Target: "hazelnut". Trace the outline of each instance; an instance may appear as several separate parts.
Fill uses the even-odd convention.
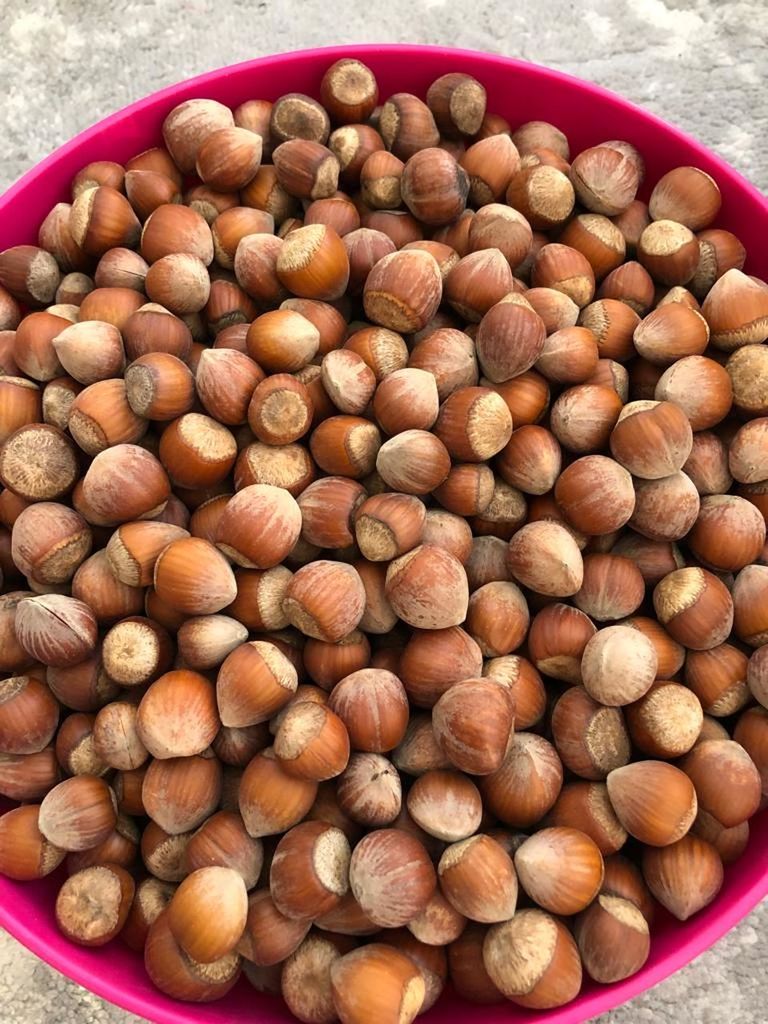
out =
[[[612,216],[623,213],[635,198],[642,174],[632,153],[627,152],[611,143],[605,143],[584,150],[575,157],[571,164],[570,177],[580,202],[592,212]]]
[[[414,781],[407,798],[407,809],[414,822],[427,833],[447,842],[455,842],[468,837],[476,832],[480,824],[483,809],[479,791],[472,781],[459,772],[438,769],[425,772]]]
[[[733,601],[725,585],[708,571],[698,567],[688,567],[675,570],[666,575],[657,585],[653,594],[654,608],[659,621],[668,631],[673,639],[693,650],[708,650],[721,644],[729,635],[733,624]]]
[[[438,876],[441,889],[453,907],[466,918],[487,924],[508,920],[514,915],[518,889],[516,873],[511,859],[504,849],[489,836],[480,834],[453,844],[446,849],[439,861]]]
[[[582,913],[577,921],[575,934],[586,972],[595,980],[602,983],[616,982],[637,973],[644,965],[648,957],[650,946],[648,924],[639,909],[629,900],[606,894],[600,894],[592,906]]]
[[[567,221],[573,210],[575,202],[574,188],[566,173],[558,168],[543,163],[523,168],[513,174],[506,190],[506,202],[521,213],[535,230],[546,231],[558,227]]]
[[[745,345],[763,341],[766,333],[766,319],[768,315],[768,292],[762,283],[743,274],[740,269],[733,268],[729,270],[713,284],[702,305],[702,312],[710,328],[712,344],[717,348],[726,351],[731,351]]]
[[[210,542],[196,537],[186,537],[171,542],[158,556],[154,568],[154,586],[159,598],[166,601],[174,608],[184,614],[212,614],[221,610],[234,600],[237,592],[234,574],[223,556]]]
[[[376,388],[375,374],[360,356],[351,351],[343,349],[326,353],[321,366],[321,378],[323,386],[336,407],[343,413],[359,415],[364,412]]]
[[[749,819],[759,809],[761,798],[761,780],[758,770],[747,752],[738,742],[727,740],[712,740],[696,745],[679,764],[695,787],[700,808],[711,815],[726,828],[734,827]]]
[[[537,669],[544,674],[570,683],[582,683],[581,669],[583,652],[588,641],[596,632],[595,626],[586,614],[566,604],[556,603],[546,607],[533,618],[529,632],[528,645],[530,657]]]
[[[45,795],[39,808],[38,827],[45,839],[59,849],[74,852],[91,849],[105,840],[114,829],[117,819],[114,801],[114,795],[104,780],[90,775],[78,775],[57,784]]]
[[[545,342],[546,332],[543,320],[530,306],[525,297],[512,294],[493,305],[483,315],[476,337],[477,356],[483,373],[491,382],[500,383],[508,380],[531,368],[541,355]]]
[[[45,683],[31,676],[19,675],[5,679],[0,684],[0,750],[6,755],[27,755],[39,753],[52,741],[59,722],[59,705]]]
[[[555,497],[570,525],[590,535],[598,535],[612,532],[628,522],[634,509],[634,490],[629,473],[617,463],[603,456],[592,455],[577,460],[567,467],[560,476],[555,487]]]
[[[61,497],[71,489],[78,475],[76,450],[69,439],[56,427],[35,423],[21,426],[6,439],[0,448],[0,481],[20,498],[30,502],[54,500]]]
[[[302,820],[313,805],[317,791],[317,783],[288,775],[282,768],[272,749],[268,748],[255,756],[246,768],[241,780],[239,792],[239,808],[247,831],[253,838],[284,833]]]
[[[504,823],[516,827],[524,828],[540,820],[553,806],[562,786],[562,764],[553,746],[544,739],[531,733],[521,732],[515,734],[508,747],[500,769],[480,780],[480,788],[487,808]]]
[[[63,884],[58,894],[55,909],[57,925],[68,940],[84,946],[102,946],[111,940],[123,929],[134,897],[135,887],[134,880],[125,869],[115,864],[86,867],[70,876]]]
[[[583,581],[583,564],[581,554],[571,533],[564,527],[555,522],[541,521],[527,524],[517,531],[510,542],[507,558],[507,565],[511,575],[522,584],[538,593],[559,597],[571,596],[579,590]]]
[[[453,685],[439,698],[433,709],[432,724],[436,740],[453,765],[462,771],[475,775],[487,775],[497,770],[501,766],[513,727],[512,703],[504,685],[492,677],[486,679],[467,679]]]
[[[331,417],[318,424],[310,438],[310,450],[317,465],[328,474],[359,479],[371,473],[377,464],[377,456],[382,445],[380,432],[374,423],[361,417],[340,415]]]
[[[410,957],[389,946],[379,943],[372,943],[347,953],[332,962],[330,970],[333,1003],[336,1013],[348,1024],[361,1024],[374,1019],[384,1024],[411,1024],[419,1012],[424,1001],[426,989],[421,970]]]
[[[510,920],[490,926],[483,943],[483,962],[491,981],[509,1000],[518,1005],[534,1009],[548,1009],[563,1005],[575,998],[581,988],[582,976],[581,959],[575,942],[565,925],[556,918],[538,909],[523,909]]]
[[[551,724],[555,747],[565,766],[579,777],[592,780],[603,780],[611,771],[628,763],[631,751],[630,744],[622,713],[614,708],[601,705],[579,686],[566,691],[557,701],[553,710]]]
[[[269,569],[281,562],[290,552],[299,538],[301,527],[301,510],[293,497],[281,488],[264,484],[255,484],[241,489],[227,501],[216,529],[216,546],[237,564],[246,568]]]
[[[699,312],[679,303],[668,303],[655,309],[640,322],[634,332],[633,341],[640,356],[657,365],[667,366],[684,357],[701,355],[705,352],[709,339],[709,328],[705,319]]]
[[[469,600],[467,579],[463,566],[456,558],[443,549],[427,544],[416,548],[392,562],[387,570],[386,595],[399,617],[412,626],[424,629],[440,630],[457,625],[465,619]]]
[[[649,201],[649,212],[653,220],[668,219],[682,224],[694,231],[699,231],[709,225],[716,217],[721,205],[721,197],[719,187],[709,174],[695,167],[676,167],[661,177],[654,188]]]
[[[599,451],[605,448],[622,410],[622,400],[614,387],[593,383],[588,383],[569,388],[562,392],[553,404],[550,417],[551,431],[559,443],[569,451],[581,454]]]
[[[18,807],[4,813],[0,819],[0,838],[3,842],[0,846],[0,868],[4,876],[18,881],[29,881],[47,876],[59,866],[65,857],[65,851],[57,848],[43,836],[38,827],[38,817],[39,807],[33,804]]]
[[[390,436],[410,429],[429,430],[437,419],[439,410],[439,397],[437,383],[432,373],[415,367],[394,370],[384,378],[377,387],[373,401],[373,412],[381,428]]]
[[[502,251],[495,247],[488,247],[468,254],[460,259],[445,276],[444,298],[462,317],[473,323],[478,323],[487,311],[512,292],[514,281],[509,265]]]
[[[451,223],[464,211],[470,182],[465,171],[450,154],[441,149],[425,148],[410,156],[405,164],[401,179],[401,190],[402,200],[414,216],[423,223],[435,226]]]
[[[520,883],[531,898],[544,909],[562,915],[576,913],[589,905],[599,892],[603,879],[603,862],[599,849],[590,837],[577,829],[559,827],[544,829],[524,841],[514,854],[514,862]]]
[[[653,480],[671,475],[682,468],[692,449],[692,433],[690,424],[684,412],[670,402],[630,402],[621,412],[610,438],[611,450],[615,458],[635,476]]]
[[[592,553],[583,558],[583,581],[581,587],[574,596],[574,602],[579,609],[599,622],[619,620],[633,613],[642,604],[645,594],[645,582],[639,569],[629,558],[614,554]]]
[[[216,687],[216,697],[221,723],[226,726],[243,727],[267,721],[289,701],[297,686],[297,673],[290,661],[274,644],[261,640],[241,644],[225,658],[218,672]]]
[[[644,229],[638,242],[638,259],[656,281],[663,285],[674,286],[687,284],[693,276],[697,268],[699,257],[699,246],[695,235],[684,225],[668,219],[660,219],[653,222]]]
[[[419,330],[427,324],[437,310],[442,292],[442,281],[438,265],[433,256],[417,249],[389,254],[379,260],[366,279],[363,296],[366,315],[375,323],[392,330],[409,333]]]
[[[712,902],[720,890],[723,880],[723,864],[713,845],[693,835],[687,835],[678,841],[661,849],[645,848],[642,861],[643,875],[654,897],[677,919],[683,921]]]
[[[711,428],[721,422],[730,411],[733,400],[733,393],[727,370],[713,360],[703,356],[687,356],[666,369],[654,386],[654,397],[658,400],[670,402],[679,407],[687,417],[693,430],[698,431]]]
[[[279,840],[270,869],[270,891],[277,910],[286,917],[293,919],[303,919],[321,916],[334,908],[347,891],[350,856],[349,843],[341,830],[324,822],[310,821],[293,827]]]
[[[514,583],[505,581],[487,583],[474,591],[470,597],[466,622],[468,632],[478,643],[485,657],[495,657],[509,654],[523,643],[529,624],[529,613],[525,597]]]
[[[291,232],[286,238],[277,255],[276,270],[278,280],[293,294],[304,298],[330,301],[340,298],[346,288],[349,277],[349,260],[342,240],[332,227],[322,224],[312,224]]]
[[[697,808],[696,792],[689,778],[678,768],[663,761],[648,760],[636,762],[614,769],[607,777],[608,792],[614,811],[627,832],[649,846],[666,846],[676,842],[688,832],[696,816]]]
[[[188,1001],[205,1002],[223,998],[238,980],[240,969],[240,959],[233,951],[209,965],[194,960],[185,953],[172,934],[169,924],[169,911],[161,913],[150,927],[147,935],[144,956],[145,969],[154,985],[167,996]]]
[[[450,471],[450,455],[446,445],[440,437],[423,430],[410,429],[397,434],[382,444],[376,455],[376,469],[386,484],[396,490],[407,494],[426,495],[444,483]]]
[[[166,912],[168,925],[173,936],[187,955],[199,963],[210,964],[233,951],[245,927],[248,909],[245,885],[240,875],[228,866],[206,866],[194,871],[183,880],[171,899]],[[208,921],[208,927],[198,927],[201,920]]]
[[[436,886],[436,875],[425,849],[417,839],[400,830],[388,828],[369,833],[355,846],[350,864],[349,876],[352,892],[363,910],[372,921],[382,927],[399,927],[406,924],[425,908]]]
[[[46,665],[61,667],[74,665],[84,660],[96,647],[98,629],[95,617],[88,605],[74,598],[54,593],[47,593],[42,595],[25,597],[16,607],[15,632],[19,643],[31,658]]]
[[[214,739],[220,726],[213,685],[201,674],[185,669],[168,672],[155,680],[141,698],[137,712],[136,727],[139,738],[150,754],[157,758],[179,758],[203,753]]]
[[[339,716],[346,726],[353,750],[381,753],[394,749],[403,738],[408,721],[408,705],[407,696],[400,680],[393,673],[380,669],[366,668],[350,673],[337,683],[332,692],[329,703],[329,708]]]

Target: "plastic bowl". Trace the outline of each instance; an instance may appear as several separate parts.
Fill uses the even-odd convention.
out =
[[[218,70],[166,89],[128,107],[74,138],[26,175],[0,199],[0,250],[18,243],[35,243],[42,218],[56,202],[68,199],[70,180],[83,165],[95,159],[124,160],[161,141],[162,119],[175,104],[192,97],[212,97],[232,107],[251,97],[273,99],[290,90],[316,94],[325,68],[342,56],[360,56],[378,76],[382,97],[405,89],[423,95],[431,81],[445,72],[460,70],[473,74],[488,88],[491,109],[516,124],[532,119],[549,119],[567,132],[573,152],[609,138],[623,138],[637,145],[647,162],[647,181],[652,183],[673,166],[693,163],[715,177],[723,193],[723,207],[718,223],[739,235],[749,252],[747,271],[768,279],[768,201],[729,166],[682,132],[605,90],[554,71],[502,57],[462,50],[399,45],[326,48],[268,57]],[[243,979],[224,1001],[208,1005],[187,1005],[168,999],[151,986],[140,958],[117,941],[98,951],[70,945],[57,931],[53,911],[59,878],[52,877],[33,884],[0,879],[0,925],[58,970],[108,1000],[160,1024],[214,1024],[288,1022],[295,1020],[278,998],[258,995]],[[578,1024],[645,991],[702,953],[741,919],[768,893],[768,810],[753,819],[749,847],[741,860],[726,870],[724,887],[714,903],[683,925],[662,913],[654,929],[650,957],[642,971],[622,983],[604,987],[586,980],[580,997],[566,1007],[545,1013],[532,1013],[509,1004],[490,1007],[471,1006],[448,992],[423,1019],[426,1024],[456,1024],[472,1019],[492,1024],[545,1020],[550,1024]]]

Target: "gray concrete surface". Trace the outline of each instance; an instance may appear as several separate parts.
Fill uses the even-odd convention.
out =
[[[596,0],[583,4],[569,0],[393,0],[380,4],[327,0],[281,3],[276,0],[53,0],[28,0],[20,5],[0,0],[0,120],[3,142],[0,152],[0,189],[8,184],[50,151],[87,125],[149,92],[193,74],[269,52],[342,42],[417,42],[453,45],[505,53],[568,71],[619,92],[687,130],[724,157],[763,190],[768,190],[768,98],[768,3],[764,0]],[[763,1024],[768,1018],[765,999],[768,904],[764,904],[726,938],[688,968],[630,1004],[599,1019],[604,1024]],[[0,932],[0,1019],[8,1024],[127,1024],[139,1020],[110,1006],[71,983]]]

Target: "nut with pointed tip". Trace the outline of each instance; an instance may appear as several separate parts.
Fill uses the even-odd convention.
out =
[[[222,724],[229,727],[245,727],[267,721],[289,702],[297,687],[298,679],[296,670],[288,659],[274,644],[264,641],[254,641],[242,644],[228,655],[219,669],[216,687],[216,697]]]
[[[380,927],[399,927],[407,924],[425,908],[436,887],[435,871],[423,845],[411,835],[396,829],[380,829],[365,836],[355,847],[352,856],[349,875],[352,892],[365,913]]]
[[[561,603],[546,606],[532,620],[528,638],[528,648],[530,657],[537,670],[545,675],[574,684],[579,684],[583,681],[581,668],[583,653],[587,643],[596,632],[596,628],[586,614],[571,606]]]
[[[280,913],[292,919],[316,918],[332,910],[347,892],[350,860],[350,848],[347,838],[341,830],[325,822],[308,821],[294,827],[284,835],[278,844],[271,864],[269,878],[270,890],[275,906]]]
[[[408,250],[384,256],[372,269],[365,282],[363,297],[366,314],[373,322],[395,331],[410,333],[420,330],[431,320],[437,310],[442,294],[442,280],[439,267],[433,256],[422,250]]]
[[[644,878],[655,898],[678,920],[684,921],[712,902],[720,890],[723,880],[723,864],[715,848],[709,843],[693,835],[687,835],[677,842],[659,849],[646,848],[643,854],[642,867]]]
[[[593,699],[580,687],[573,687],[565,692],[558,700],[553,710],[551,725],[555,747],[565,766],[581,778],[596,780],[604,779],[611,771],[628,763],[631,753],[630,742],[621,712],[616,708],[603,706]]]
[[[169,926],[169,912],[165,909],[149,928],[144,951],[145,968],[153,984],[162,992],[172,998],[195,1002],[207,1002],[223,998],[239,979],[241,961],[239,956],[231,952],[210,964],[204,964],[194,960],[185,953],[174,937]]]
[[[395,435],[379,447],[375,457],[376,469],[388,487],[406,494],[426,495],[438,488],[448,477],[451,466],[450,455],[443,441],[433,434],[423,430],[409,429]]]
[[[45,877],[55,870],[62,862],[66,852],[52,844],[40,831],[38,825],[39,805],[29,804],[8,811],[0,817],[0,872],[8,878],[21,881],[34,880]]]
[[[677,841],[688,832],[696,816],[698,807],[695,789],[689,778],[680,769],[661,761],[647,760],[620,767],[609,774],[607,784],[612,805],[621,823],[631,835],[650,846],[666,846]]]
[[[142,799],[145,813],[168,834],[175,836],[190,832],[199,827],[221,804],[223,780],[221,766],[215,757],[194,756],[152,760],[147,768],[142,785]]]
[[[466,618],[469,598],[466,574],[462,564],[447,551],[433,545],[423,544],[392,562],[387,570],[386,595],[399,617],[410,625],[422,629],[438,630],[457,625]]]
[[[607,626],[597,632],[586,645],[582,659],[582,676],[584,687],[591,697],[603,704],[614,706],[622,706],[638,700],[649,690],[657,675],[658,658],[653,644],[646,637],[626,625]]]
[[[77,852],[94,848],[104,841],[114,829],[117,819],[114,794],[104,780],[90,775],[78,775],[56,785],[45,795],[39,810],[38,827],[43,836],[57,848],[71,852]]]
[[[603,879],[603,860],[597,845],[589,836],[575,828],[556,827],[543,829],[524,841],[514,854],[514,863],[520,883],[531,898],[544,909],[559,915],[570,915],[585,909],[599,892]]]
[[[290,776],[283,770],[271,747],[257,754],[248,765],[241,779],[239,790],[239,807],[247,832],[254,838],[281,834],[300,822],[306,815],[314,803],[317,792],[317,783]]]
[[[747,820],[755,814],[761,803],[761,779],[757,768],[746,750],[737,742],[726,740],[712,740],[696,745],[679,765],[695,786],[699,807],[711,815],[726,828],[734,827]]]
[[[578,592],[583,583],[583,563],[581,554],[570,531],[556,522],[543,521],[529,523],[517,531],[510,542],[507,554],[507,566],[513,577],[523,585],[539,593],[555,597],[572,596]]]
[[[98,626],[91,609],[83,602],[71,597],[54,593],[26,597],[16,607],[15,632],[19,643],[32,659],[49,666],[64,667],[77,664],[85,659],[96,647]]]
[[[616,554],[591,553],[583,559],[584,576],[581,588],[574,596],[574,602],[578,608],[599,622],[616,621],[632,614],[643,602],[645,595],[645,583],[639,569],[630,559]]]
[[[357,627],[365,607],[365,590],[357,571],[348,564],[320,560],[301,567],[294,575],[289,583],[283,602],[283,609],[290,622],[304,634],[320,640],[337,642]]]
[[[175,939],[188,956],[201,963],[210,964],[233,951],[244,930],[248,911],[246,888],[241,876],[232,868],[217,866],[207,866],[192,872],[181,884],[172,897],[167,911],[169,928]]]
[[[734,609],[731,595],[723,583],[711,573],[699,567],[694,566],[675,570],[667,574],[657,585],[653,594],[654,608],[659,621],[675,640],[693,650],[708,650],[722,643],[730,633],[733,622]]]
[[[563,771],[560,759],[554,747],[547,740],[532,733],[522,732],[515,734],[507,749],[503,762],[497,771],[481,779],[479,785],[487,809],[503,822],[514,827],[525,828],[540,820],[553,807],[562,786]]]
[[[525,909],[520,911],[509,921],[493,925],[488,931],[483,944],[483,961],[491,981],[512,1003],[533,1009],[551,1009],[571,1001],[579,992],[582,980],[582,967],[577,946],[566,926],[561,921],[538,909]]]
[[[576,922],[575,935],[586,972],[596,981],[605,984],[620,981],[637,973],[646,962],[650,949],[650,938],[647,922],[638,908],[629,900],[606,894],[600,894],[594,903],[580,915]]]
[[[300,701],[292,704],[285,712],[275,736],[274,751],[284,770],[289,774],[316,781],[322,781],[340,775],[346,767],[349,759],[350,745],[349,736],[342,720],[322,703]]]
[[[214,614],[230,604],[236,598],[237,588],[233,572],[222,554],[208,541],[195,537],[186,537],[172,542],[159,554],[154,567],[154,585],[157,595],[179,612],[189,615]]]
[[[517,901],[518,883],[514,865],[508,853],[490,836],[481,834],[450,845],[441,856],[438,866],[438,875],[440,887],[452,906],[461,914],[470,920],[489,924],[508,920],[514,915]]]
[[[411,1024],[421,1010],[426,990],[421,970],[410,957],[389,946],[379,943],[371,943],[334,960],[331,966],[331,987],[335,1011],[346,1024],[363,1024],[375,1020],[381,1024]]]
[[[455,842],[467,838],[476,832],[480,824],[483,809],[479,791],[472,781],[459,772],[438,769],[425,772],[416,779],[409,792],[407,800],[407,809],[415,823],[429,834],[446,842]]]
[[[370,828],[379,828],[393,823],[400,813],[402,806],[402,785],[397,769],[386,757],[375,753],[361,752],[351,754],[347,767],[340,777],[337,786],[337,796],[339,807],[352,821]]]
[[[433,708],[432,725],[437,742],[455,767],[472,775],[487,775],[498,770],[502,763],[512,733],[514,716],[510,696],[504,685],[492,678],[484,679],[468,679],[454,684],[441,696]]]
[[[127,198],[114,188],[105,185],[86,189],[75,198],[69,215],[69,229],[76,244],[88,255],[101,256],[111,249],[117,247],[135,248],[141,233],[141,225]]]
[[[394,749],[402,741],[408,722],[409,710],[406,692],[398,677],[385,669],[365,668],[345,676],[333,689],[328,706],[345,723],[352,748],[357,751],[383,753]]]
[[[687,284],[695,274],[699,259],[699,244],[697,238],[687,227],[672,220],[664,219],[651,222],[644,230],[638,242],[638,259],[656,281],[663,285],[674,286]]]
[[[184,669],[169,672],[154,681],[141,699],[136,723],[138,735],[147,750],[156,758],[168,758],[185,757],[202,753],[208,748],[218,732],[220,725],[213,684],[201,674]]]

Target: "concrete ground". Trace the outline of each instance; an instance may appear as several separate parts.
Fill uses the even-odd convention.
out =
[[[416,42],[452,45],[504,53],[568,71],[617,91],[685,129],[723,156],[760,188],[768,191],[768,101],[768,5],[765,0],[600,0],[582,4],[567,0],[474,0],[389,0],[384,4],[313,0],[292,4],[269,0],[120,0],[28,0],[23,4],[0,3],[0,121],[4,143],[0,155],[0,189],[76,132],[135,99],[186,76],[270,52],[343,42]],[[768,906],[766,902],[725,939],[683,971],[630,1004],[599,1019],[602,1024],[763,1024],[768,1018],[765,1000],[765,944],[768,937]],[[7,1024],[130,1024],[139,1020],[102,1002],[37,960],[7,935],[0,932],[0,1018]]]

